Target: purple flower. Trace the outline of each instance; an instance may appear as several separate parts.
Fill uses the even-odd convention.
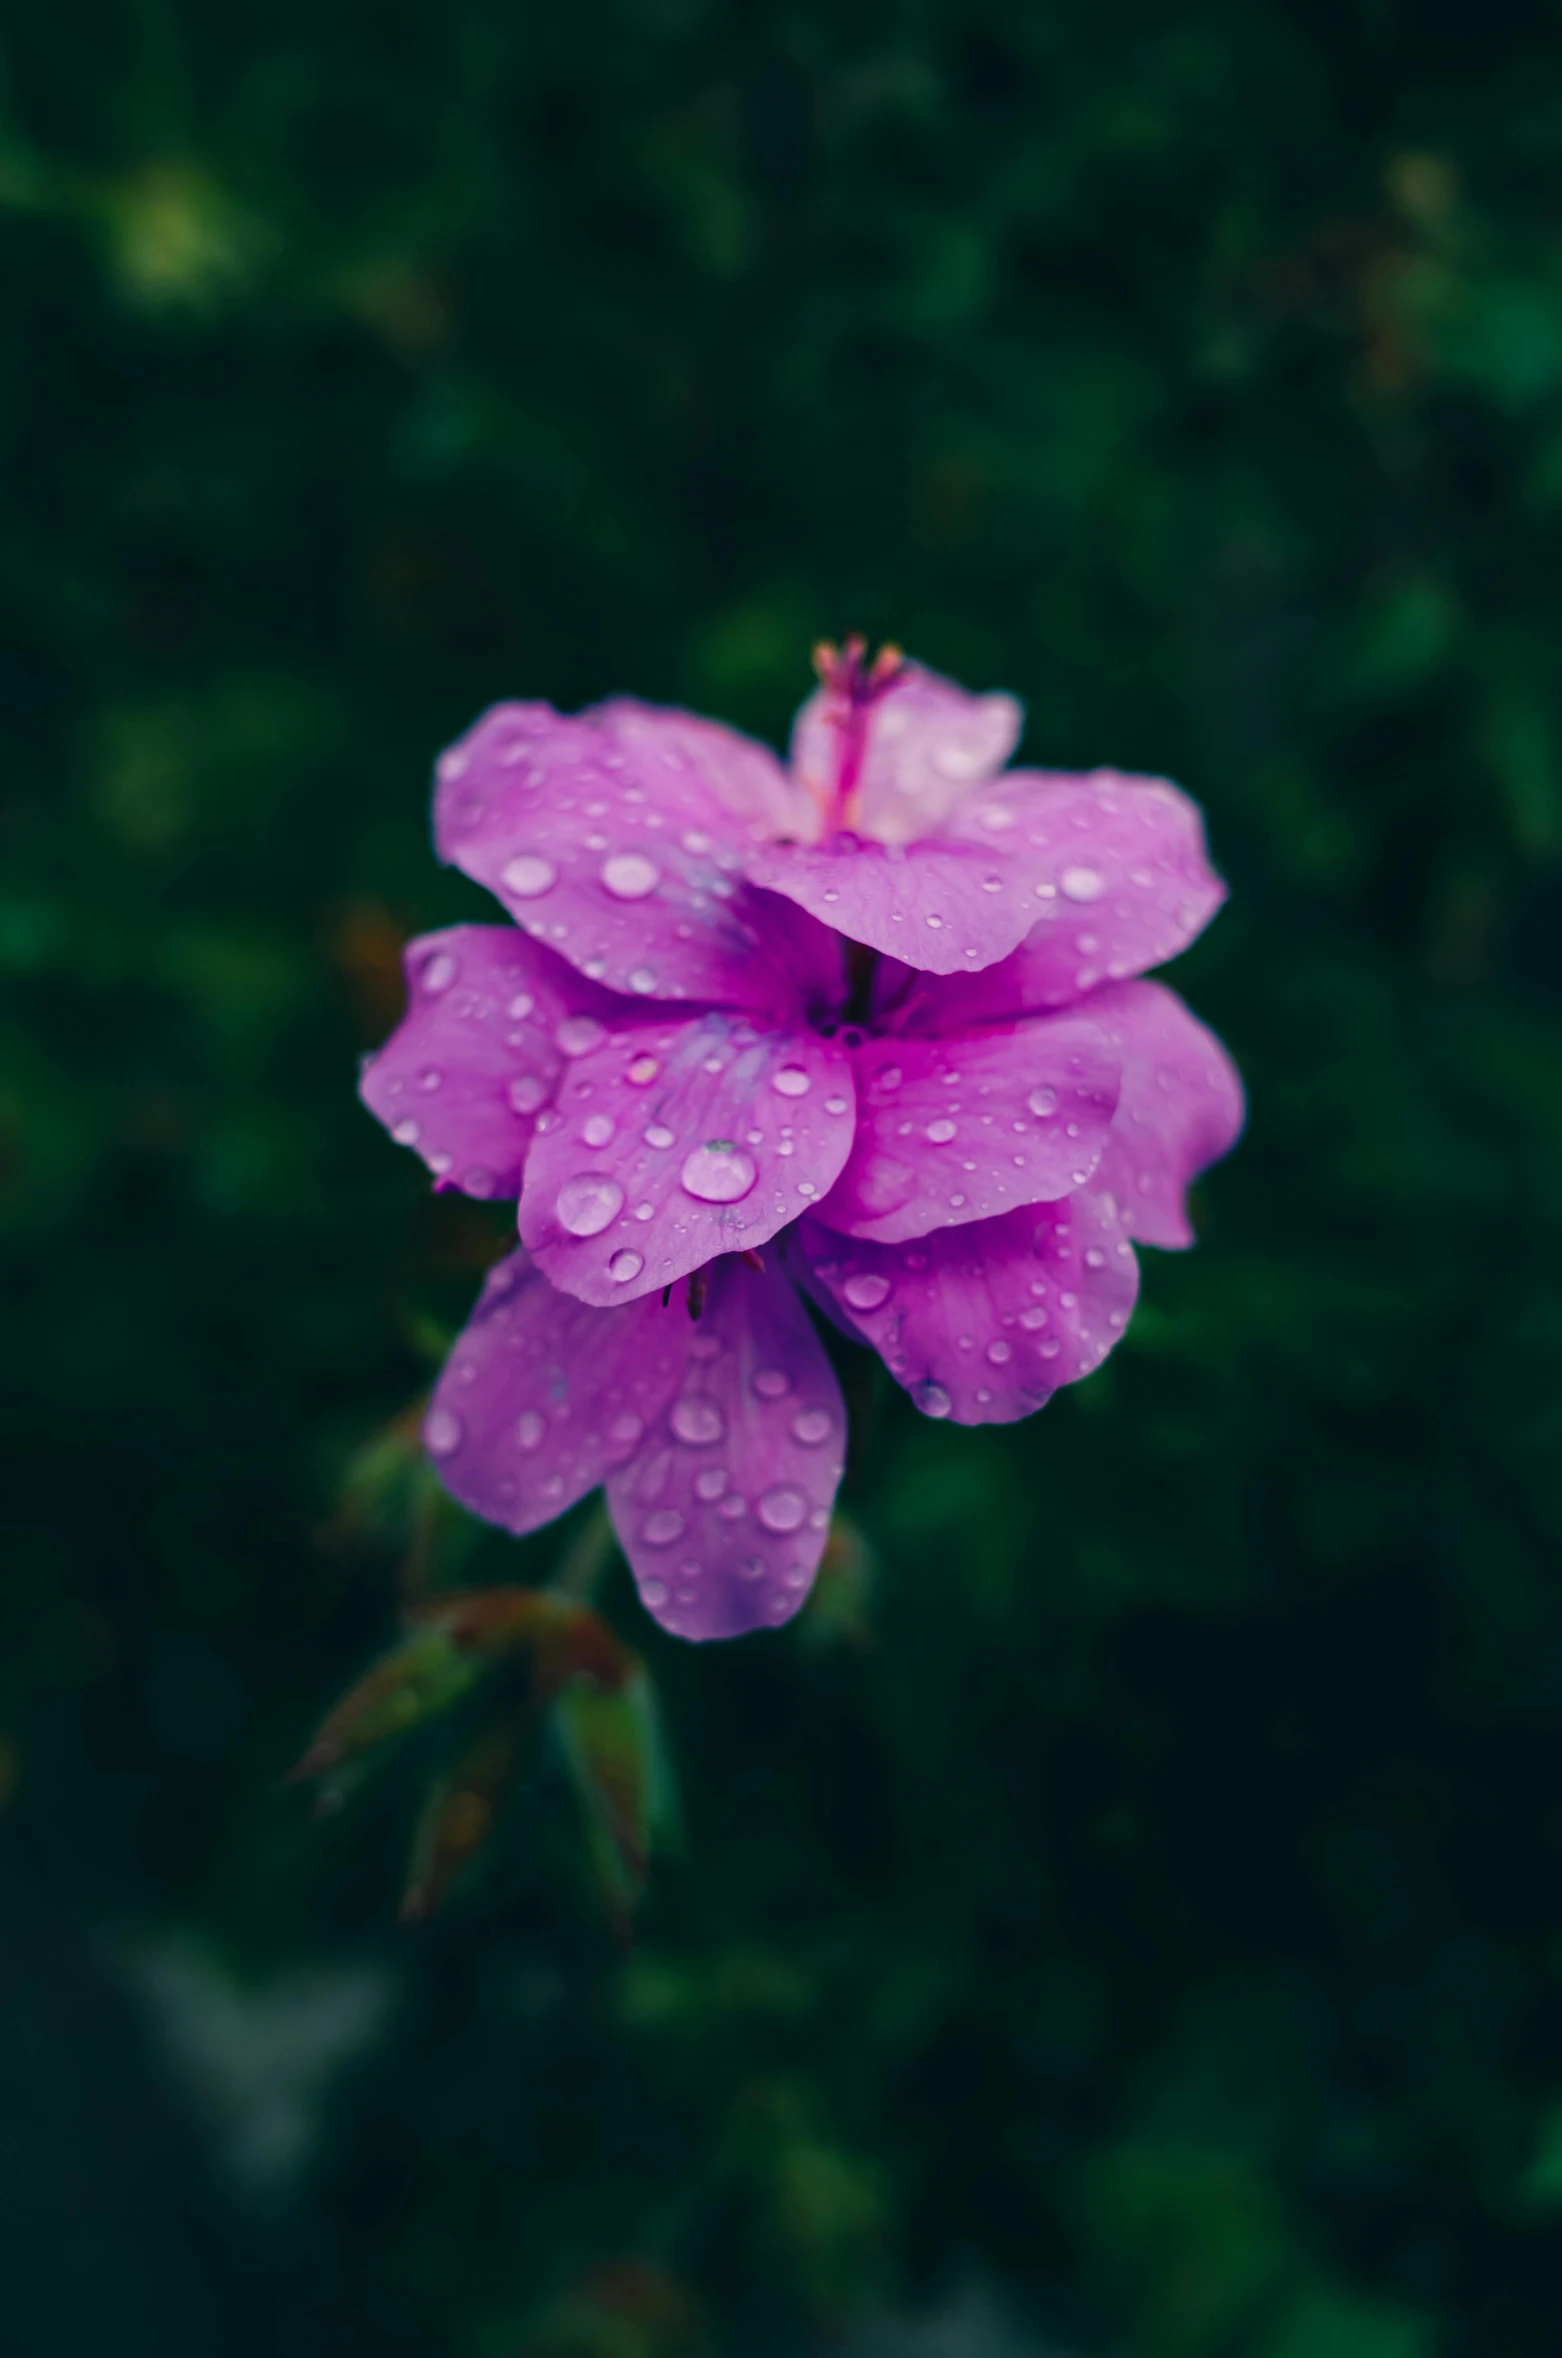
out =
[[[797,717],[789,771],[764,748],[704,719],[619,701],[568,719],[541,705],[497,706],[439,762],[434,828],[440,853],[496,892],[518,925],[454,927],[408,948],[409,1013],[362,1079],[365,1102],[448,1186],[517,1200],[521,1250],[497,1267],[438,1384],[424,1433],[449,1488],[476,1512],[519,1532],[543,1525],[601,1482],[647,1608],[681,1635],[713,1638],[788,1619],[812,1584],[843,1462],[845,1418],[835,1377],[796,1289],[882,1358],[925,1414],[970,1423],[1014,1420],[1096,1366],[1126,1325],[1138,1284],[1133,1242],[1188,1245],[1184,1188],[1237,1137],[1242,1091],[1223,1049],[1166,988],[1133,978],[1186,946],[1221,902],[1194,804],[1162,780],[1001,770],[1021,721],[1012,699],[972,696],[890,653],[866,668],[856,642],[821,656],[822,685]],[[692,1320],[668,1292],[687,1278]]]

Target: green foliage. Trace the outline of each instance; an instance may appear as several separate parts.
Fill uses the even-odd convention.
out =
[[[0,30],[0,731],[0,1243],[6,1256],[8,1541],[0,1603],[0,2347],[23,2358],[270,2351],[401,2358],[897,2358],[1550,2358],[1561,2308],[1562,878],[1562,323],[1553,19],[1529,0],[1466,12],[1364,0],[1074,8],[1004,0],[609,0],[575,11],[462,0],[198,8],[192,0],[24,0]],[[971,1434],[923,1424],[888,1385],[856,1404],[861,1461],[821,1599],[791,1635],[692,1651],[649,1631],[585,1519],[517,1546],[456,1516],[417,1464],[407,1409],[506,1236],[498,1209],[435,1197],[353,1102],[353,1059],[395,1020],[404,934],[484,910],[428,853],[431,754],[498,695],[681,700],[780,739],[816,638],[856,628],[1028,702],[1028,758],[1170,771],[1203,799],[1233,902],[1177,977],[1250,1078],[1251,1134],[1201,1191],[1197,1253],[1148,1257],[1142,1310],[1108,1366],[1028,1425]],[[577,1601],[601,1573],[601,1613],[645,1660],[688,1823],[621,1940],[656,1795],[656,1749],[624,1694],[568,1688],[560,1740],[509,1754],[475,1687],[455,1706],[438,1795],[418,1730],[323,1821],[282,1783],[314,1725],[392,1641],[401,1609],[549,1580]],[[425,1809],[416,1889],[451,1886],[431,1924],[394,1923],[410,1828]]]

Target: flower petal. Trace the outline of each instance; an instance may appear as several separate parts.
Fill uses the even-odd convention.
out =
[[[624,733],[621,725],[560,716],[542,704],[497,706],[439,760],[434,827],[439,854],[494,892],[522,927],[589,978],[634,995],[759,1007],[793,1004],[796,996],[794,931],[742,878],[742,860],[753,838],[678,746]]]
[[[720,1255],[760,1246],[829,1192],[850,1151],[854,1114],[851,1054],[844,1045],[800,1026],[764,1029],[732,1011],[712,1010],[697,1018],[638,1010],[574,1059],[529,1155],[519,1213],[520,1233],[553,1282],[586,1301],[608,1305],[665,1286]]]
[[[404,956],[409,1008],[395,1032],[362,1069],[359,1095],[399,1143],[416,1148],[436,1177],[475,1196],[516,1197],[538,1112],[550,1102],[565,1060],[558,1044],[561,1028],[612,1006],[612,1000],[510,926],[462,925],[410,942]]]
[[[1020,771],[1010,772],[959,813],[951,831],[965,842],[980,840],[1001,848],[1024,878],[1035,927],[1012,957],[939,995],[939,1028],[966,1029],[969,1023],[1067,1003],[1107,980],[1124,979],[1162,963],[1187,947],[1222,904],[1226,888],[1210,869],[1201,814],[1193,801],[1167,782],[1102,771],[1081,777]]]
[[[1016,700],[1005,694],[973,695],[915,663],[907,663],[867,701],[854,701],[843,685],[824,685],[799,709],[790,743],[793,770],[816,809],[827,812],[841,803],[841,824],[881,843],[905,844],[938,828],[946,813],[1004,765],[1018,739],[1024,714]]]
[[[447,1489],[473,1512],[518,1534],[552,1521],[633,1455],[682,1381],[690,1329],[680,1308],[663,1309],[654,1298],[604,1313],[555,1290],[522,1250],[492,1268],[473,1316],[451,1352],[424,1419],[424,1439]]]
[[[1220,1042],[1168,987],[1137,981],[1097,991],[1082,1009],[1105,1030],[1123,1062],[1123,1081],[1116,1115],[1095,1182],[1115,1194],[1123,1227],[1141,1241],[1168,1247],[1189,1247],[1195,1240],[1186,1212],[1185,1189],[1200,1172],[1229,1152],[1244,1126],[1245,1103],[1241,1080]]]
[[[906,964],[939,976],[972,973],[1008,956],[1036,922],[1038,906],[1028,871],[988,845],[939,837],[888,848],[847,833],[814,846],[771,844],[750,853],[745,869],[752,882],[789,898],[828,926]]]
[[[1036,1205],[981,1224],[890,1247],[846,1239],[811,1221],[802,1224],[798,1239],[816,1282],[827,1289],[839,1313],[873,1346],[925,1415],[966,1424],[1015,1421],[1041,1407],[1056,1389],[1093,1371],[1120,1337],[1137,1296],[1138,1267],[1109,1195],[1091,1186],[1061,1201]]]
[[[921,1236],[936,1228],[988,1220],[1016,1206],[1065,1195],[1091,1177],[1111,1129],[1119,1091],[1120,1061],[1102,1025],[1072,1017],[1038,1019],[939,1042],[913,1038],[867,1040],[855,1054],[858,1118],[850,1159],[817,1216],[834,1228],[885,1243]]]
[[[741,822],[752,836],[794,836],[806,832],[814,822],[812,806],[800,785],[768,746],[720,723],[678,709],[653,706],[620,697],[599,705],[588,715],[628,747],[644,747],[661,757],[664,768],[670,756],[693,772],[733,818]]]
[[[690,1639],[723,1638],[787,1621],[808,1595],[823,1550],[844,1461],[845,1409],[834,1373],[793,1286],[773,1266],[760,1273],[729,1257],[712,1268],[704,1314],[689,1335],[684,1383],[633,1462],[610,1476],[607,1493],[614,1522],[646,1607],[665,1627]]]

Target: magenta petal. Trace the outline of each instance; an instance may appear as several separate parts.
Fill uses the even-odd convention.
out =
[[[678,709],[655,707],[622,697],[597,706],[589,716],[627,747],[647,749],[659,757],[664,769],[670,761],[688,769],[742,827],[755,837],[790,836],[807,831],[813,821],[809,798],[769,747],[722,724]]]
[[[966,842],[983,841],[1001,849],[1024,878],[1035,927],[1012,957],[938,996],[938,1026],[962,1030],[974,1022],[1067,1003],[1105,981],[1132,977],[1177,955],[1197,936],[1223,901],[1226,888],[1210,869],[1199,807],[1171,784],[1103,771],[1080,777],[1016,771],[997,781],[957,815],[954,831]]]
[[[849,1240],[810,1221],[798,1233],[816,1283],[826,1287],[839,1311],[876,1350],[925,1415],[968,1424],[1015,1421],[1042,1406],[1055,1390],[1092,1372],[1119,1338],[1134,1307],[1138,1268],[1110,1196],[1089,1187],[1059,1202],[1039,1204],[972,1227],[890,1247]]]
[[[542,705],[505,705],[491,711],[439,761],[434,824],[439,854],[494,892],[524,929],[588,977],[627,994],[761,1007],[791,1003],[790,938],[775,931],[766,901],[743,882],[742,861],[752,837],[683,755],[669,746],[625,737],[619,727],[559,716]]]
[[[850,1159],[818,1216],[832,1227],[886,1244],[923,1235],[936,1228],[989,1220],[1016,1206],[1065,1195],[1091,1178],[1105,1146],[1119,1096],[1119,1060],[1104,1028],[1090,1020],[1048,1017],[941,1042],[912,1038],[867,1040],[856,1053],[858,1119]]]
[[[841,687],[823,686],[799,709],[791,740],[792,768],[817,809],[834,809],[844,783],[842,824],[882,843],[906,843],[937,828],[947,813],[1004,764],[1018,739],[1023,717],[1020,705],[1006,693],[975,695],[909,661],[867,704],[855,704]]]
[[[564,1062],[557,1043],[561,1023],[613,1002],[513,928],[464,925],[421,937],[405,950],[408,1012],[382,1049],[364,1064],[359,1095],[398,1141],[416,1149],[436,1176],[476,1196],[516,1197],[537,1113],[550,1102]]]
[[[1227,1153],[1240,1135],[1245,1115],[1244,1093],[1238,1074],[1218,1039],[1196,1020],[1174,992],[1156,983],[1138,982],[1113,986],[1094,995],[1083,1010],[1104,1029],[1123,1061],[1123,1080],[1117,1112],[1094,1183],[1116,1195],[1122,1224],[1138,1241],[1183,1248],[1195,1242],[1186,1214],[1185,1189],[1199,1173]]]
[[[573,1060],[528,1159],[519,1215],[520,1233],[552,1281],[585,1301],[609,1305],[667,1285],[721,1255],[760,1246],[828,1193],[849,1155],[855,1114],[850,1051],[808,1029],[762,1029],[741,1015],[717,1009],[689,1020],[637,1011]]]
[[[644,1300],[609,1313],[592,1309],[551,1287],[522,1251],[491,1269],[477,1308],[446,1362],[424,1421],[424,1440],[447,1489],[474,1513],[520,1534],[552,1521],[632,1456],[682,1380],[690,1329],[682,1311]]]
[[[794,1287],[772,1266],[761,1273],[728,1258],[712,1269],[704,1314],[688,1334],[685,1381],[634,1460],[609,1478],[608,1496],[612,1517],[646,1607],[666,1628],[693,1640],[729,1637],[791,1619],[808,1594],[827,1538],[830,1513],[843,1468],[846,1415],[836,1378]]]
[[[791,899],[827,925],[910,966],[939,975],[973,972],[1008,956],[1036,921],[1038,907],[1027,871],[980,844],[934,838],[891,849],[847,834],[815,846],[769,845],[752,852],[745,866],[752,882]]]

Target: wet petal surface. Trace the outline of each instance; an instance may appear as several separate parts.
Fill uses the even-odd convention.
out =
[[[967,1424],[1014,1421],[1040,1408],[1056,1389],[1093,1371],[1124,1331],[1137,1294],[1138,1267],[1110,1196],[1090,1187],[1059,1202],[1036,1205],[985,1223],[890,1247],[845,1238],[811,1221],[798,1236],[816,1283],[826,1288],[837,1314],[873,1346],[924,1414]]]
[[[741,868],[753,831],[729,811],[678,744],[555,713],[540,704],[497,706],[440,759],[434,828],[440,854],[496,894],[521,928],[589,978],[627,995],[767,1008],[796,1003],[796,931],[766,897],[745,883]]]
[[[655,1298],[609,1313],[592,1309],[552,1287],[522,1250],[491,1269],[474,1315],[451,1352],[424,1419],[424,1441],[448,1490],[476,1514],[518,1533],[534,1530],[558,1516],[634,1455],[682,1380],[691,1329],[680,1308],[663,1309]]]
[[[420,937],[405,952],[408,1011],[387,1043],[362,1069],[359,1094],[397,1141],[417,1150],[436,1178],[479,1197],[516,1197],[537,1117],[550,1102],[565,1062],[557,1044],[561,1024],[612,1002],[513,928],[467,925]]]
[[[1025,880],[1033,927],[1012,957],[938,996],[938,1021],[955,1029],[983,1020],[1067,1003],[1109,980],[1130,978],[1180,953],[1202,930],[1225,898],[1225,887],[1210,868],[1199,807],[1170,783],[1103,771],[1080,777],[1019,771],[1006,775],[957,814],[954,830],[963,841],[1000,845]]]
[[[816,846],[770,845],[750,854],[746,870],[752,881],[792,900],[823,923],[910,966],[937,975],[972,973],[1008,956],[1036,922],[1038,909],[1029,873],[1000,850],[981,843],[934,837],[892,850],[851,835],[839,835]]]
[[[1019,737],[1023,715],[1016,699],[1004,694],[975,695],[909,661],[867,705],[856,709],[840,690],[823,686],[801,707],[792,730],[792,768],[816,809],[832,809],[844,784],[841,824],[878,842],[902,844],[935,830],[948,812],[1005,763]]]
[[[1066,1016],[1042,1019],[939,1042],[913,1038],[868,1040],[856,1052],[858,1116],[851,1157],[818,1216],[835,1228],[886,1243],[921,1236],[937,1228],[988,1220],[1019,1205],[1064,1195],[1091,1178],[1105,1146],[1118,1098],[1120,1061],[1102,1026]]]
[[[1231,1150],[1243,1128],[1246,1101],[1238,1074],[1220,1042],[1168,987],[1137,981],[1100,991],[1087,1004],[1091,1016],[1103,1027],[1123,1062],[1123,1080],[1117,1111],[1095,1182],[1115,1195],[1123,1225],[1137,1240],[1165,1247],[1187,1247],[1195,1241],[1186,1210],[1185,1189],[1197,1175]]]
[[[844,1045],[806,1029],[765,1028],[731,1011],[713,1010],[693,1019],[638,1014],[579,1046],[528,1158],[519,1216],[520,1233],[552,1281],[586,1301],[606,1306],[664,1287],[719,1256],[760,1246],[830,1192],[851,1150],[855,1102],[851,1055]]]
[[[729,1637],[789,1620],[809,1593],[825,1543],[844,1460],[845,1412],[836,1377],[794,1288],[774,1265],[761,1273],[729,1258],[712,1269],[704,1313],[690,1335],[684,1380],[633,1462],[613,1474],[607,1488],[613,1520],[646,1608],[668,1629],[693,1640]]]
[[[621,697],[596,707],[589,716],[627,747],[644,748],[666,760],[671,755],[693,773],[749,837],[789,836],[806,832],[812,823],[812,807],[801,787],[769,747],[725,725],[679,709],[652,706]]]

